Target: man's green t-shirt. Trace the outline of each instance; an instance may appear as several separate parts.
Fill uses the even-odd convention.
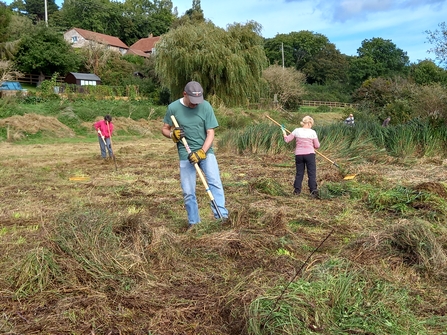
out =
[[[201,149],[206,137],[207,130],[218,127],[218,122],[215,116],[213,108],[206,100],[199,104],[194,108],[185,107],[181,102],[180,98],[169,105],[165,116],[163,122],[172,126],[174,125],[171,119],[171,115],[174,115],[179,125],[184,129],[186,141],[192,152],[194,152]],[[187,160],[188,154],[181,140],[177,145],[180,160]],[[214,153],[212,146],[206,153]]]

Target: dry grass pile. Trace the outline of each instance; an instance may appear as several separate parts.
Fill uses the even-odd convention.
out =
[[[161,132],[162,122],[159,120],[148,120],[144,119],[134,120],[130,118],[126,117],[113,117],[112,122],[113,122],[115,131],[122,131],[126,133],[142,135],[143,136],[151,136],[155,134]],[[93,129],[93,123],[84,122],[82,125],[89,129]],[[103,117],[98,117],[95,121],[99,121],[103,119]]]
[[[397,223],[389,226],[380,231],[371,233],[353,242],[351,248],[355,250],[352,257],[357,261],[366,264],[372,264],[376,263],[381,259],[385,259],[394,265],[399,264],[406,264],[427,273],[445,276],[447,268],[447,255],[437,238],[430,229],[430,224],[418,219],[409,220],[405,219]]]
[[[75,133],[68,127],[53,117],[44,116],[36,114],[26,114],[22,116],[17,115],[2,119],[0,119],[0,127],[8,129],[7,141],[14,141],[22,139],[28,134],[35,134],[40,131],[49,133],[53,136],[60,138],[67,137],[74,137]]]

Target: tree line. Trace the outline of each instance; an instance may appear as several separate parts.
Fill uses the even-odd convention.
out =
[[[65,0],[60,8],[51,0],[47,0],[48,21],[44,23],[45,15],[44,2],[40,0],[15,0],[9,5],[0,2],[0,57],[2,61],[13,62],[16,70],[28,73],[59,74],[64,75],[68,72],[92,72],[99,75],[105,85],[138,85],[140,93],[164,103],[180,94],[184,82],[193,79],[201,81],[208,95],[227,105],[239,105],[276,95],[283,108],[294,109],[301,99],[363,103],[371,111],[384,115],[400,114],[404,120],[413,116],[419,97],[416,92],[441,94],[447,85],[446,56],[447,37],[445,22],[439,25],[439,30],[426,32],[428,40],[434,46],[430,51],[436,56],[436,60],[426,59],[411,64],[405,51],[397,47],[392,41],[377,37],[363,40],[355,56],[343,55],[325,35],[305,30],[263,39],[261,35],[261,25],[253,21],[228,25],[226,29],[218,27],[205,17],[199,0],[193,0],[191,8],[180,17],[171,0],[127,0],[120,2],[105,0]],[[163,36],[154,56],[148,59],[133,55],[119,55],[95,45],[75,51],[63,38],[63,32],[73,27],[80,28],[119,37],[127,46],[148,35]],[[433,116],[444,115],[443,101],[426,113]],[[132,76],[137,71],[141,77]]]

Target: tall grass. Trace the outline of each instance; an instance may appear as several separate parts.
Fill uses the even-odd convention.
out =
[[[110,213],[100,210],[82,211],[84,210],[75,210],[71,212],[62,214],[57,221],[56,233],[54,239],[57,244],[66,254],[71,256],[85,271],[92,278],[101,282],[115,281],[127,286],[131,282],[130,275],[131,270],[135,265],[132,254],[125,251],[121,246],[122,242],[119,236],[115,233],[114,228],[118,219]]]
[[[251,125],[242,129],[229,131],[224,134],[219,141],[219,147],[225,149],[234,150],[240,153],[252,153],[254,154],[259,153],[276,154],[288,151],[293,150],[294,146],[294,142],[289,143],[285,143],[279,127],[263,123]]]
[[[36,247],[25,254],[10,272],[10,279],[14,287],[14,293],[16,297],[21,298],[46,290],[53,281],[57,281],[61,273],[60,269],[55,260],[52,252],[44,247]]]
[[[365,272],[344,259],[333,259],[313,268],[306,278],[300,279],[290,284],[282,296],[279,293],[284,291],[283,286],[279,285],[269,294],[259,297],[252,302],[249,309],[250,316],[249,327],[249,333],[253,335],[278,334],[354,334],[398,335],[417,334],[430,334],[423,322],[416,316],[417,308],[417,298],[413,297],[408,291]]]
[[[315,128],[321,144],[320,150],[346,157],[351,161],[361,162],[366,161],[382,162],[387,161],[387,156],[398,157],[411,157],[436,156],[443,157],[447,156],[447,126],[432,126],[429,123],[416,120],[408,123],[384,128],[376,122],[357,123],[353,128],[339,123],[322,126],[316,126]],[[273,154],[293,150],[294,141],[286,145],[277,126],[259,124],[248,126],[244,128],[230,131],[223,135],[219,143],[222,148],[236,148],[238,152],[258,153],[263,152]]]

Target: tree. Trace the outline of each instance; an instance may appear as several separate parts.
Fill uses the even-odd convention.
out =
[[[301,70],[306,64],[309,61],[325,47],[329,42],[326,36],[308,31],[302,31],[298,32],[292,32],[288,34],[278,34],[272,39],[267,39],[265,43],[266,55],[268,57],[270,64],[282,64],[282,50],[284,47],[284,63],[285,67],[294,66],[297,70]]]
[[[10,61],[0,61],[0,83],[4,81],[16,80],[18,76],[19,77],[23,75],[21,72],[16,70],[15,67],[14,63]]]
[[[276,95],[278,103],[286,108],[293,108],[297,106],[303,95],[305,93],[304,84],[306,80],[306,76],[302,73],[293,68],[282,68],[282,66],[276,65],[272,65],[263,71],[263,76],[269,86],[270,97]]]
[[[25,16],[21,15],[12,15],[10,23],[8,27],[8,41],[17,41],[23,36],[30,33],[31,32],[36,29],[36,28],[33,24],[31,19]]]
[[[262,85],[262,72],[267,63],[260,34],[260,25],[253,21],[243,25],[239,24],[229,25],[227,30],[217,27],[212,22],[206,22],[198,24],[186,24],[171,30],[163,36],[157,46],[156,61],[156,71],[163,85],[171,90],[172,97],[181,96],[185,83],[191,80],[196,80],[200,82],[208,96],[215,95],[228,105],[246,104],[248,98],[255,100],[259,97]]]
[[[444,87],[438,83],[434,83],[434,84],[419,86],[417,90],[415,90],[414,96],[414,100],[415,110],[417,110],[420,116],[428,118],[434,120],[444,120],[444,123],[447,122],[447,93],[445,87]]]
[[[328,83],[335,82],[347,83],[347,79],[348,61],[347,56],[343,55],[335,46],[333,43],[328,43],[303,66],[302,70],[307,78],[307,82],[311,84],[315,83],[323,85]]]
[[[443,83],[447,84],[447,71],[436,65],[433,61],[429,60],[425,60],[420,62],[417,64],[412,64],[410,71],[410,75],[417,84],[422,85],[426,85],[436,83]]]
[[[120,37],[121,40],[128,45],[131,45],[141,38],[147,37],[152,34],[154,36],[160,36],[168,31],[175,18],[174,14],[172,12],[172,0],[156,0],[152,2],[147,0],[126,0],[123,4],[123,17],[120,32],[118,32],[116,36]]]
[[[170,27],[174,29],[180,26],[187,24],[192,24],[201,23],[206,21],[204,15],[202,8],[201,10],[201,5],[200,0],[193,0],[192,5],[192,7],[186,11],[184,15],[180,17],[176,20],[175,19]]]
[[[112,58],[115,52],[111,50],[104,45],[95,42],[91,42],[85,46],[78,51],[81,56],[83,60],[83,66],[86,71],[93,73],[99,76],[101,72],[105,69],[108,62],[110,58]]]
[[[80,57],[75,53],[73,49],[64,39],[62,35],[56,32],[52,28],[48,28],[41,24],[36,30],[25,36],[20,40],[16,57],[16,63],[19,70],[26,73],[42,73],[47,75],[51,75],[56,72],[63,75],[71,71],[76,71],[80,63]]]
[[[398,74],[404,74],[407,66],[409,65],[409,58],[405,52],[397,47],[391,40],[387,40],[380,38],[374,38],[363,40],[361,46],[357,51],[359,58],[363,58],[367,57],[372,60],[373,64],[371,71],[375,73],[375,76],[382,76],[389,77]]]
[[[447,67],[447,27],[445,22],[441,22],[443,23],[438,24],[440,30],[430,31],[425,31],[428,35],[428,39],[430,43],[434,44],[433,48],[429,49],[429,52],[435,53],[437,59],[439,60],[441,64],[445,64]]]
[[[43,21],[45,20],[45,1],[39,0],[25,0],[24,5],[27,16],[31,18],[34,22]],[[58,11],[59,9],[54,0],[46,0],[47,2],[47,14],[50,15],[54,12]]]
[[[0,3],[0,43],[5,42],[8,40],[8,27],[11,21],[12,14],[11,10],[7,7],[5,3],[1,2]]]

